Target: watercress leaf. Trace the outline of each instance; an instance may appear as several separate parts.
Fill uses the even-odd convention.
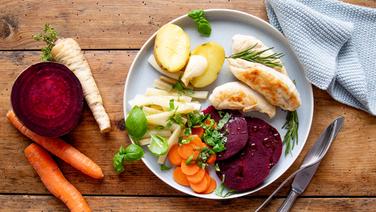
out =
[[[167,139],[161,136],[157,135],[151,135],[151,141],[148,147],[150,151],[151,152],[155,155],[160,156],[166,154],[168,150],[168,144]]]
[[[166,171],[171,169],[172,168],[164,164],[162,164],[161,163],[160,168],[162,171]]]
[[[129,135],[136,141],[137,141],[144,136],[147,130],[147,121],[146,116],[144,112],[140,107],[136,106],[134,106],[129,113],[129,114],[126,120],[125,125]]]

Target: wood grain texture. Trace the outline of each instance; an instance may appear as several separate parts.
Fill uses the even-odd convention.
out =
[[[264,0],[196,0],[184,1],[176,0],[172,1],[158,0],[130,0],[124,1],[102,0],[92,1],[94,0],[63,0],[59,1],[51,0],[45,0],[42,5],[39,0],[25,0],[21,1],[7,0],[2,0],[0,7],[0,49],[36,49],[42,47],[42,43],[32,41],[32,35],[41,31],[42,26],[47,22],[56,27],[63,37],[73,37],[79,42],[81,47],[85,49],[117,49],[140,48],[150,35],[151,35],[162,25],[176,17],[185,14],[192,9],[201,8],[205,9],[210,8],[223,8],[240,10],[262,18],[266,19]],[[375,0],[346,0],[346,2],[357,4],[370,7],[376,7]]]
[[[105,175],[103,182],[93,180],[81,174],[63,162],[59,161],[62,170],[66,177],[85,194],[152,195],[184,195],[166,185],[155,176],[140,162],[126,165],[126,172],[118,177],[113,170],[111,163],[113,154],[120,146],[129,142],[124,131],[120,130],[123,120],[122,104],[123,84],[129,67],[137,51],[86,51],[85,55],[91,65],[113,125],[113,132],[105,136],[101,135],[93,118],[86,106],[81,124],[69,135],[64,138],[71,143],[101,166]],[[315,89],[315,114],[310,137],[298,161],[300,161],[319,134],[336,116],[343,115],[346,119],[344,128],[339,135],[319,169],[317,175],[304,195],[355,196],[376,196],[376,190],[376,182],[376,162],[374,158],[376,151],[374,147],[376,143],[376,118],[365,113],[333,101],[325,92]],[[12,84],[17,75],[25,68],[39,60],[39,52],[6,51],[0,53],[0,62],[3,74],[0,80],[0,138],[0,193],[38,193],[47,194],[46,190],[37,176],[25,159],[22,151],[30,141],[17,132],[6,120],[5,114],[10,107],[9,97]],[[257,196],[269,194],[281,180],[279,180],[268,188],[255,194]],[[292,167],[288,173],[297,168],[300,162]],[[287,188],[280,195],[286,194]],[[283,180],[287,175],[282,176]]]
[[[209,212],[220,208],[220,211],[252,211],[258,207],[261,203],[262,199],[258,198],[240,198],[232,200],[221,201],[217,201],[194,198],[168,197],[161,198],[155,197],[101,197],[85,196],[88,202],[93,211],[126,211],[143,212],[156,211],[173,212],[177,211],[192,212],[200,211],[201,212]],[[324,208],[327,211],[369,211],[370,208],[376,208],[376,198],[359,198],[298,198],[291,212],[298,211],[323,211]],[[10,196],[0,195],[0,211],[67,211],[64,205],[54,197],[50,196],[34,196],[24,195]],[[274,199],[271,203],[264,211],[276,211],[284,199]]]

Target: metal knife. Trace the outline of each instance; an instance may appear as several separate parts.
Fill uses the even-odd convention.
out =
[[[297,197],[303,193],[308,186],[317,170],[321,162],[318,163],[310,167],[308,167],[297,173],[293,181],[291,190],[289,194],[281,206],[278,210],[278,212],[286,212],[290,210]],[[316,144],[321,143],[326,139],[328,139],[328,135],[333,135],[335,136],[330,136],[328,141],[329,143],[333,141],[343,125],[343,117],[337,119],[335,124],[331,127],[327,129],[324,133],[322,133],[316,143]],[[315,144],[306,156],[301,166],[303,168],[310,159],[311,155],[315,153],[317,148]]]

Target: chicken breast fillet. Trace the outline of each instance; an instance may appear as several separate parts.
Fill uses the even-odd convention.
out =
[[[214,107],[219,110],[225,109],[236,110],[240,110],[244,112],[253,111],[258,111],[267,114],[271,118],[275,116],[276,110],[274,106],[267,102],[265,98],[261,95],[247,86],[239,82],[229,82],[215,88],[212,93],[209,97],[209,100]]]
[[[301,102],[299,94],[294,84],[288,76],[281,73],[271,68],[258,63],[251,62],[241,59],[228,59],[230,70],[234,75],[238,79],[246,84],[256,91],[263,95],[268,102],[274,106],[278,106],[285,110],[294,111],[300,106]]]
[[[265,46],[263,42],[252,36],[237,34],[232,37],[232,52],[233,54],[241,52],[250,48],[254,46],[254,49],[260,51],[264,50],[270,48],[266,46]],[[280,59],[278,59],[274,61],[282,64],[282,67],[275,67],[274,69],[286,75],[287,75],[287,73]],[[261,54],[261,56],[267,56],[275,53],[271,49]]]

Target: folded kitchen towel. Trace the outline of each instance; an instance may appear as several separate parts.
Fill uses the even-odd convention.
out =
[[[373,115],[376,115],[376,9],[357,6],[335,0],[266,0],[265,4],[270,23],[285,35],[304,68],[307,77],[310,82],[319,88],[327,91],[336,100],[343,103],[368,112]]]

